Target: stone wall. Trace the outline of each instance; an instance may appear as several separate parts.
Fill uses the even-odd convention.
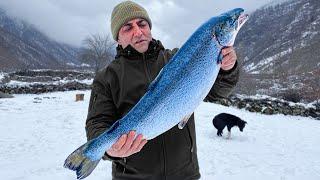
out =
[[[282,100],[271,98],[258,99],[248,98],[241,98],[233,96],[228,99],[220,99],[213,102],[213,103],[220,104],[226,106],[231,106],[247,110],[251,112],[255,112],[269,115],[274,114],[280,114],[298,116],[308,117],[312,117],[318,120],[320,120],[320,101],[316,102],[311,105],[309,104],[308,106],[301,103],[294,103]]]
[[[74,82],[70,82],[63,84],[34,84],[27,86],[18,86],[14,87],[4,86],[0,86],[0,92],[2,92],[8,94],[36,94],[52,92],[59,91],[81,90],[87,90],[91,89],[91,85],[81,83],[73,81]]]

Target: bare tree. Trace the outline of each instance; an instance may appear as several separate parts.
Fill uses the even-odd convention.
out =
[[[86,62],[94,67],[96,73],[99,69],[100,69],[109,64],[113,59],[113,53],[112,49],[114,48],[115,44],[115,43],[109,35],[105,35],[95,34],[96,35],[91,35],[87,37],[83,40],[83,43],[85,47],[82,52],[81,51],[80,57],[82,61]]]

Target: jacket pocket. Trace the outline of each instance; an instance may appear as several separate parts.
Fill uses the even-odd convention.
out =
[[[147,144],[142,148],[140,152],[133,154],[130,156],[126,158],[126,173],[150,174],[159,174],[162,165],[163,157],[161,154],[162,150],[159,144],[161,137],[156,137],[156,138],[149,140]]]

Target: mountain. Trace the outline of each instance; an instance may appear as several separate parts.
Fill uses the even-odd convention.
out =
[[[81,64],[78,58],[79,49],[68,45],[59,43],[51,39],[35,28],[34,26],[16,18],[10,17],[4,10],[0,9],[0,70],[5,71],[21,69],[59,69],[74,68]]]
[[[276,1],[257,10],[251,14],[248,21],[238,34],[235,46],[240,61],[243,67],[242,79],[238,91],[244,93],[245,90],[252,91],[251,94],[262,92],[271,95],[284,91],[292,90],[306,93],[307,88],[311,93],[315,91],[320,92],[320,81],[318,77],[320,73],[320,42],[320,0],[288,0],[280,3],[275,3]],[[318,100],[320,98],[319,93],[317,93]]]
[[[263,7],[250,15],[250,18],[239,34],[236,45],[241,53],[246,73],[269,73],[278,72],[285,69],[289,74],[294,74],[312,71],[320,67],[320,52],[316,50],[320,48],[320,0],[292,0]]]

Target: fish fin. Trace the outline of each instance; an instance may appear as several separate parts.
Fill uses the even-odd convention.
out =
[[[92,160],[84,154],[84,153],[88,147],[89,143],[88,141],[87,143],[83,145],[76,150],[68,156],[64,163],[64,167],[74,171],[76,171],[77,179],[82,179],[90,175],[97,165],[101,159],[96,160]]]
[[[164,66],[160,71],[156,77],[151,83],[148,88],[147,91],[152,90],[154,89],[156,85],[159,81],[161,76],[162,76],[163,72],[162,74],[164,68]]]
[[[181,129],[185,128],[184,127],[187,123],[192,114],[185,116],[178,124],[178,128]]]
[[[222,62],[223,56],[221,51],[220,51],[217,62],[219,64]]]
[[[217,64],[220,64],[221,63],[223,58],[222,51],[223,50],[220,50],[217,60]],[[213,38],[216,40],[213,42],[216,42],[217,47],[221,47],[219,48],[223,49],[223,47],[220,43],[215,34],[213,34]],[[212,31],[215,32],[215,31],[216,30]]]

